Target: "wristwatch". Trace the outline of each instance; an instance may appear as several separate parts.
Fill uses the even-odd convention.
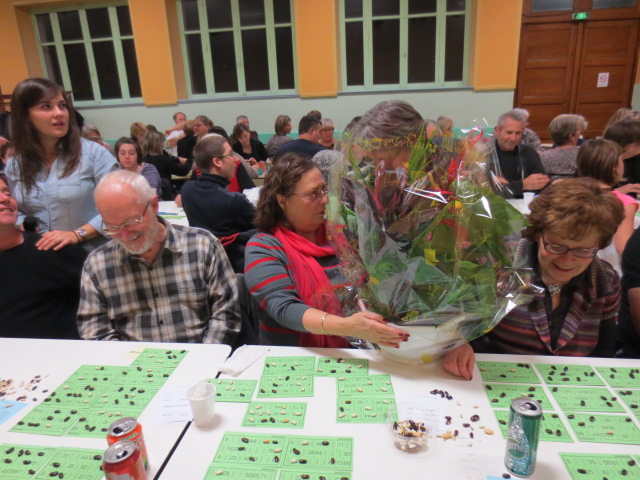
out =
[[[88,232],[84,229],[81,227],[78,228],[74,230],[74,232],[78,237],[79,241],[82,242],[86,241],[87,234]]]

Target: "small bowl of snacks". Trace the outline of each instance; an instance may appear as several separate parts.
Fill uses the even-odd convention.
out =
[[[389,420],[391,427],[391,431],[395,447],[407,453],[416,453],[425,449],[427,444],[428,427],[427,424],[427,413],[425,408],[418,404],[403,404],[401,403],[396,405],[396,410],[392,409],[389,413]]]

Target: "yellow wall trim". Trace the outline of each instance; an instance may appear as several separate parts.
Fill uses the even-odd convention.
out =
[[[515,89],[516,85],[522,12],[522,2],[511,0],[477,0],[475,20],[475,39],[471,41],[473,46],[474,66],[475,66],[471,83],[475,90]]]
[[[324,97],[337,95],[339,84],[339,59],[337,53],[338,29],[336,0],[294,0],[294,15],[296,46],[296,55],[298,82],[298,89],[300,97]]]

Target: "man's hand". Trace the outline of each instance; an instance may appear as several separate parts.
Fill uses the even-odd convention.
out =
[[[547,175],[543,174],[532,174],[523,180],[523,190],[528,191],[537,191],[542,189],[548,184],[550,179]]]

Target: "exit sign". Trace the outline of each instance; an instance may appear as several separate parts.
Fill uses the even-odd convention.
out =
[[[580,21],[589,19],[590,17],[590,13],[588,12],[577,12],[572,14],[572,19]]]

